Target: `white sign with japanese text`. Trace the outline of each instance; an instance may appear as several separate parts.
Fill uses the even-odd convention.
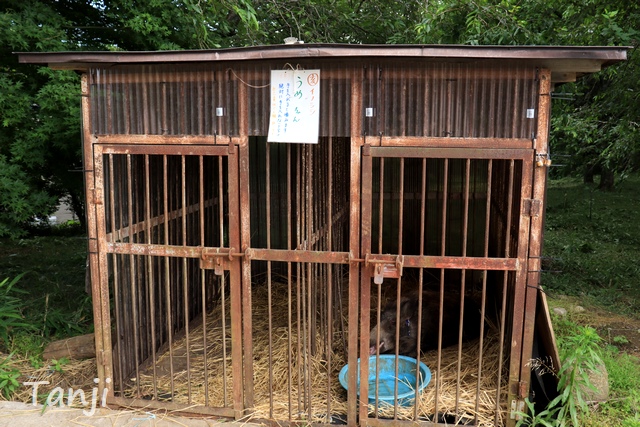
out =
[[[268,142],[297,143],[317,143],[319,130],[320,84],[320,70],[271,70],[271,111],[268,138]]]

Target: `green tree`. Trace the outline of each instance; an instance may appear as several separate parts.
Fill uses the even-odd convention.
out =
[[[35,217],[47,217],[61,197],[67,197],[80,218],[84,219],[81,165],[79,77],[75,74],[17,63],[16,51],[133,50],[159,50],[233,47],[255,45],[281,44],[284,38],[292,36],[310,43],[400,43],[638,45],[640,23],[640,4],[623,0],[559,0],[555,2],[507,0],[496,1],[482,0],[376,1],[352,0],[151,0],[144,2],[129,0],[35,0],[27,2],[4,0],[0,15],[0,235],[21,235],[25,225]],[[638,111],[639,55],[632,53],[630,62],[561,89],[584,94],[573,103],[556,103],[552,135],[553,151],[570,155],[575,166],[567,170],[583,172],[595,167],[623,173],[638,168]]]
[[[27,8],[17,2],[13,3],[0,14],[0,116],[2,120],[0,128],[0,235],[18,236],[24,232],[23,227],[35,217],[46,218],[55,207],[60,197],[67,196],[80,200],[82,187],[81,174],[74,178],[69,171],[80,167],[79,144],[79,98],[77,89],[78,79],[73,73],[58,72],[17,63],[17,58],[11,51],[30,50],[62,50],[68,46],[66,31],[70,24],[52,9],[40,3],[32,4]]]

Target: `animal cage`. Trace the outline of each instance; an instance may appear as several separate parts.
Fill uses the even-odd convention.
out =
[[[185,52],[120,52],[21,54],[19,60],[81,71],[89,246],[99,378],[110,404],[165,409],[240,419],[278,422],[386,426],[411,421],[427,425],[513,426],[531,390],[540,386],[529,364],[534,348],[555,357],[552,331],[544,315],[544,296],[539,290],[551,92],[554,86],[624,59],[627,51],[620,48],[291,45]],[[318,137],[312,144],[268,142],[272,100],[271,70],[320,70]],[[411,354],[431,369],[431,381],[409,406],[383,404],[370,377],[370,358],[382,354]],[[337,378],[344,365],[349,366],[344,389]]]

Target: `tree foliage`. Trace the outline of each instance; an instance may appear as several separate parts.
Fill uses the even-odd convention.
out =
[[[24,226],[35,217],[48,215],[61,197],[67,197],[82,219],[82,182],[81,165],[79,77],[75,74],[17,63],[16,51],[143,50],[203,49],[276,44],[291,36],[309,43],[400,43],[588,45],[637,45],[640,25],[640,5],[626,0],[560,0],[553,2],[510,0],[410,0],[402,2],[387,0],[151,0],[143,2],[131,0],[36,0],[30,1],[4,0],[0,15],[0,235],[21,235]],[[552,131],[554,150],[570,156],[571,170],[582,171],[595,166],[623,173],[637,168],[640,150],[638,146],[640,58],[634,51],[629,62],[562,88],[564,92],[582,93],[574,102],[556,102]]]

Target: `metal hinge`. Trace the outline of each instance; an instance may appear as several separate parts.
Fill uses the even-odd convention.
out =
[[[510,419],[514,420],[518,420],[522,419],[522,415],[520,414],[524,413],[525,409],[525,404],[524,400],[517,400],[515,399],[511,401]]]
[[[97,363],[102,366],[106,366],[107,364],[107,363],[104,350],[101,350],[96,353],[96,355]]]
[[[529,393],[529,386],[528,382],[524,381],[520,381],[518,384],[518,397],[522,399],[528,397]]]
[[[92,197],[91,204],[96,205],[102,205],[103,203],[102,192],[100,188],[93,188],[89,190],[90,195],[91,199]]]
[[[524,199],[524,209],[523,214],[532,217],[537,217],[541,214],[542,210],[542,201],[537,199]]]

